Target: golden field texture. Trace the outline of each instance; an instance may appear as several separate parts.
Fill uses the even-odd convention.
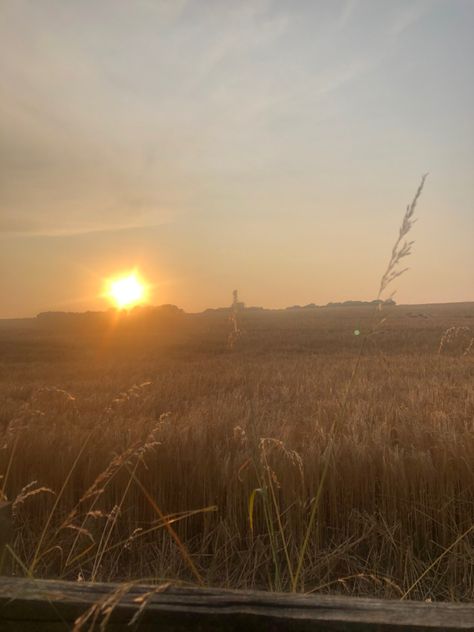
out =
[[[230,349],[228,335],[238,328],[227,310],[187,316],[154,327],[93,333],[44,330],[32,321],[0,328],[0,470],[4,498],[13,502],[14,539],[3,555],[3,572],[91,580],[157,579],[238,588],[334,592],[402,598],[464,600],[474,598],[474,353],[472,348],[474,303],[441,306],[343,307],[275,311],[239,310],[238,339]]]

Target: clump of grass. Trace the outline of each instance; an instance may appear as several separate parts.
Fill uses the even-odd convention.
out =
[[[112,553],[120,555],[125,548],[142,536],[151,534],[160,529],[166,529],[174,539],[181,553],[199,580],[199,576],[185,546],[173,529],[172,524],[202,512],[215,511],[214,507],[166,515],[160,509],[138,477],[139,468],[146,465],[146,456],[161,444],[156,437],[169,414],[162,414],[144,441],[138,441],[121,453],[113,457],[107,466],[84,491],[72,508],[61,517],[65,497],[80,466],[85,453],[111,416],[117,413],[121,406],[139,398],[144,389],[152,383],[148,381],[119,394],[105,410],[98,424],[85,435],[57,494],[50,487],[38,486],[37,481],[30,482],[23,487],[11,504],[13,516],[18,517],[33,498],[40,494],[50,493],[54,498],[36,542],[31,559],[21,565],[31,578],[36,574],[40,565],[48,561],[52,554],[59,554],[61,561],[61,574],[69,575],[78,568],[78,576],[84,579],[83,567],[89,567],[87,579],[94,581],[98,578],[104,558]],[[74,406],[74,419],[80,424],[79,414],[75,406],[75,398],[62,389],[42,388],[33,393],[30,403],[22,407],[22,415],[14,419],[7,431],[15,437],[7,467],[7,475],[3,477],[4,488],[19,444],[20,430],[29,430],[29,422],[35,422],[35,414],[44,414],[35,408],[40,403],[50,408],[55,402],[60,413],[66,410],[63,405],[65,401]],[[150,529],[135,529],[125,540],[120,534],[118,543],[115,532],[132,485],[138,486],[158,518]],[[128,476],[121,489],[118,501],[108,511],[97,507],[109,487],[124,471]],[[91,527],[91,523],[96,524],[102,520],[102,527],[98,530]],[[67,534],[73,535],[72,541]],[[6,498],[4,490],[1,495]]]
[[[442,354],[447,349],[455,350],[459,353],[465,356],[469,355],[474,346],[474,338],[472,329],[468,326],[451,326],[444,331],[440,339],[438,350],[438,355]]]

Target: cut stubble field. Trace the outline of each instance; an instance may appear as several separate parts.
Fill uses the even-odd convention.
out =
[[[0,471],[4,497],[13,502],[14,538],[3,556],[3,572],[91,580],[160,580],[236,588],[333,592],[396,598],[466,600],[474,597],[474,353],[469,345],[474,331],[474,302],[465,304],[382,307],[333,307],[279,311],[240,310],[238,317],[241,336],[232,350],[228,343],[230,310],[183,316],[155,327],[98,332],[50,331],[33,322],[0,328],[0,411],[1,433]]]

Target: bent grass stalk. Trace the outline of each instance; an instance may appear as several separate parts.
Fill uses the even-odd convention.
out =
[[[405,600],[413,590],[429,572],[431,570],[461,541],[474,530],[474,524],[473,524],[453,541],[453,543],[442,552],[425,570],[410,586],[403,594],[400,598],[400,600]]]
[[[113,531],[116,525],[118,517],[120,513],[131,485],[133,479],[134,479],[139,462],[138,458],[133,468],[121,497],[119,504],[114,507],[110,522],[107,529],[107,523],[104,529],[98,548],[94,562],[91,575],[91,581],[95,581],[99,569],[106,549],[107,549]]]
[[[204,581],[191,558],[189,553],[185,545],[179,537],[168,521],[166,521],[166,517],[161,510],[146,488],[136,476],[134,472],[131,472],[129,468],[127,467],[132,479],[134,480],[155,512],[165,524],[165,527],[170,535],[177,545],[184,560],[187,564],[199,585],[204,585]]]
[[[64,528],[70,526],[71,522],[77,514],[80,505],[89,498],[93,498],[88,510],[80,526],[76,531],[76,535],[70,549],[64,565],[66,569],[72,563],[71,558],[74,551],[79,541],[80,533],[85,530],[85,526],[93,511],[99,499],[113,479],[123,468],[128,459],[136,452],[137,445],[129,448],[124,452],[112,460],[105,469],[98,475],[93,483],[82,496],[78,503],[69,513],[66,519],[58,528],[55,533],[54,538]],[[73,558],[76,562],[81,556],[86,554],[95,545],[95,541],[93,545]]]
[[[152,533],[167,526],[200,514],[206,513],[217,512],[217,506],[210,506],[201,509],[186,511],[175,514],[166,515],[164,520],[159,522],[153,526],[138,533],[132,536],[115,543],[109,546],[103,551],[104,555],[112,551],[125,547],[131,540],[135,541],[144,536]],[[81,561],[85,565],[94,561],[96,557],[95,555]],[[87,551],[80,554],[71,560],[70,564],[74,563],[74,561],[78,561]]]

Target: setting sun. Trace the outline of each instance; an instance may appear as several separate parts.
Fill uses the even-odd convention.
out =
[[[115,304],[120,309],[131,307],[143,302],[146,296],[146,285],[138,277],[136,273],[132,273],[127,276],[118,278],[110,281],[107,295]]]

